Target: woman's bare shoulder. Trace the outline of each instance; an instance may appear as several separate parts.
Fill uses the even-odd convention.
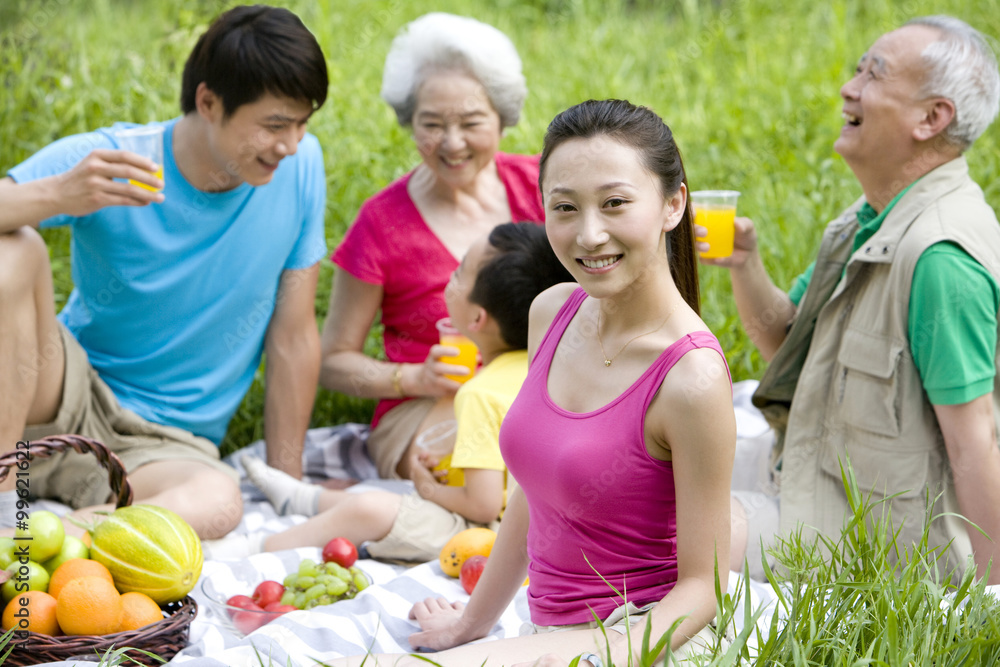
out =
[[[725,359],[718,350],[711,347],[698,347],[688,351],[680,357],[664,378],[660,393],[672,404],[690,407],[708,400],[730,403],[732,391],[729,370]]]
[[[649,413],[652,428],[663,436],[676,460],[677,448],[685,443],[698,443],[697,449],[703,452],[722,452],[730,450],[735,445],[735,416],[733,408],[731,383],[726,361],[718,351],[709,347],[702,347],[686,352],[667,374],[654,401],[657,408]]]
[[[538,345],[561,308],[579,286],[575,283],[561,283],[542,292],[533,300],[529,313],[529,338],[528,342],[529,356],[533,357]]]

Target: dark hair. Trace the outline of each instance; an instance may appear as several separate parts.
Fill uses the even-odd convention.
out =
[[[666,198],[677,192],[682,184],[687,185],[685,172],[681,156],[670,129],[657,114],[645,107],[637,106],[623,100],[590,100],[574,106],[558,114],[547,128],[540,160],[540,188],[545,175],[547,161],[554,149],[569,139],[606,136],[634,149],[641,155],[646,169],[659,178],[662,193]],[[667,236],[667,250],[671,274],[683,298],[696,313],[700,313],[698,269],[693,228],[694,213],[688,198],[682,220]]]
[[[315,110],[324,104],[329,83],[325,59],[317,41],[296,15],[283,8],[256,5],[236,7],[220,15],[198,40],[185,65],[182,78],[181,108],[184,115],[196,109],[195,94],[201,81],[221,98],[225,115],[230,116],[242,105],[254,102],[266,93],[310,102]]]
[[[574,282],[574,278],[559,261],[549,243],[542,225],[527,223],[505,223],[494,228],[488,238],[491,249],[479,268],[469,297],[470,301],[483,307],[498,323],[503,340],[512,349],[526,349],[528,342],[528,323],[530,306],[535,297],[543,291],[559,283]]]

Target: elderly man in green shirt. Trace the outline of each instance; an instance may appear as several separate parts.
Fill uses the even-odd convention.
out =
[[[738,217],[733,257],[705,262],[728,267],[741,321],[769,366],[753,398],[778,433],[772,456],[779,496],[734,491],[732,569],[741,570],[746,557],[751,575],[762,575],[761,549],[801,526],[838,539],[848,505],[841,478],[841,464],[850,461],[863,494],[888,499],[902,549],[918,541],[930,511],[930,546],[940,549],[943,574],[959,577],[971,561],[982,577],[1000,552],[1000,453],[996,436],[1000,402],[997,312],[1000,307],[1000,228],[979,187],[969,178],[964,153],[994,119],[1000,105],[1000,78],[995,57],[981,34],[957,18],[940,16],[917,19],[879,38],[861,59],[855,74],[842,88],[844,125],[834,147],[854,172],[865,195],[827,226],[817,258],[786,294],[772,283],[760,258],[753,222]],[[1000,583],[1000,567],[991,568],[989,583]]]

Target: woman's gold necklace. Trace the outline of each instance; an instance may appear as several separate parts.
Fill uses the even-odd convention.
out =
[[[639,338],[645,336],[649,335],[658,331],[663,327],[673,314],[680,302],[676,302],[664,319],[656,328],[641,334],[637,335],[630,339],[613,355],[609,359],[603,347],[603,342],[601,336],[601,311],[599,308],[598,325],[597,333],[600,347],[604,361],[605,367],[610,367],[614,359],[622,353],[626,347]]]

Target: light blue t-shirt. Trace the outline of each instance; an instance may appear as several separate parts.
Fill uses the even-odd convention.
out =
[[[42,221],[42,227],[72,225],[72,277],[75,287],[59,317],[86,350],[91,363],[124,407],[155,423],[176,426],[219,443],[232,416],[250,386],[261,359],[265,335],[275,304],[281,272],[310,267],[326,254],[324,222],[326,188],[322,154],[317,138],[307,133],[294,156],[283,158],[269,183],[255,188],[245,183],[224,193],[198,191],[183,178],[174,160],[171,140],[177,118],[164,124],[164,203],[140,207],[108,207],[83,217],[60,215]],[[57,140],[8,172],[19,184],[67,171],[95,148],[118,148],[113,132],[131,123]]]

